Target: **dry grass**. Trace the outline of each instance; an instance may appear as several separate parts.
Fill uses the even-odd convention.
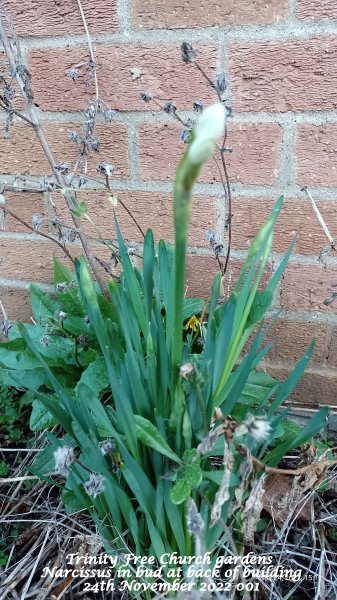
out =
[[[85,512],[70,516],[65,513],[60,501],[59,488],[46,482],[31,480],[25,473],[25,468],[38,448],[39,439],[33,449],[19,453],[23,458],[0,491],[2,535],[8,540],[6,551],[8,557],[7,564],[0,569],[0,600],[61,600],[127,599],[126,593],[113,592],[85,593],[82,584],[90,579],[56,578],[41,578],[42,569],[46,567],[69,568],[65,560],[67,553],[98,554],[104,551],[90,516]],[[262,533],[256,534],[252,546],[246,546],[246,551],[252,551],[259,555],[272,556],[274,565],[295,569],[302,569],[305,578],[296,583],[287,583],[281,580],[269,581],[260,580],[260,592],[246,597],[252,600],[301,600],[307,598],[314,600],[331,600],[337,597],[337,469],[329,472],[323,490],[309,489],[288,513],[285,521],[280,524],[279,515],[273,513],[268,526]],[[14,538],[10,535],[14,527],[17,534]],[[181,600],[188,596],[180,594]],[[158,600],[164,596],[157,595]],[[96,583],[91,577],[90,582]]]

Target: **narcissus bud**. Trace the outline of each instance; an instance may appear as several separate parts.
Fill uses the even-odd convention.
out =
[[[200,165],[213,155],[218,139],[224,134],[225,124],[225,109],[222,103],[216,103],[206,108],[201,115],[193,131],[194,137],[187,154],[189,162],[194,165]]]

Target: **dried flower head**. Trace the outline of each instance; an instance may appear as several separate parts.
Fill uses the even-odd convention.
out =
[[[67,314],[67,313],[63,311],[59,311],[59,312],[58,316],[61,321],[62,321],[66,320],[68,315]]]
[[[140,95],[140,99],[144,101],[145,103],[149,103],[153,98],[153,96],[151,92],[147,91],[146,92],[142,92]]]
[[[42,216],[38,214],[34,214],[32,218],[32,225],[35,231],[39,231],[41,225],[43,221],[43,217]]]
[[[110,454],[114,449],[115,447],[115,443],[114,441],[110,439],[105,439],[107,440],[100,441],[98,445],[101,452],[103,456]]]
[[[90,146],[93,151],[98,152],[101,144],[100,139],[96,136],[92,136],[90,140],[89,139]]]
[[[200,514],[197,509],[197,507],[193,499],[189,497],[188,503],[187,522],[187,526],[188,530],[191,535],[198,535],[200,536],[204,528],[204,522]]]
[[[181,54],[183,62],[188,63],[194,62],[196,60],[197,54],[197,50],[192,47],[192,45],[187,42],[183,42],[181,45]]]
[[[108,108],[103,113],[103,115],[105,122],[109,123],[112,122],[112,121],[114,117],[114,112],[112,109]]]
[[[13,321],[11,321],[6,318],[5,318],[1,321],[0,322],[0,330],[4,335],[6,339],[8,336],[8,334],[13,324]]]
[[[80,137],[76,131],[71,131],[69,135],[69,138],[73,143],[78,144],[80,140]]]
[[[195,100],[193,103],[193,108],[196,113],[201,113],[203,110],[203,104],[202,100]]]
[[[227,78],[225,74],[218,74],[216,78],[216,87],[217,91],[221,94],[226,90],[228,85]]]
[[[168,114],[173,114],[176,112],[176,108],[177,108],[175,104],[171,101],[167,101],[164,105],[163,108],[164,112]]]
[[[249,434],[258,442],[262,442],[266,440],[271,435],[272,429],[269,422],[265,417],[261,416],[256,416],[248,413],[245,420],[236,428],[235,433],[235,437],[243,436]]]
[[[96,170],[96,171],[101,173],[107,176],[107,177],[111,177],[113,173],[114,169],[113,165],[109,163],[104,162],[97,165]]]
[[[50,337],[47,335],[43,335],[42,337],[41,335],[40,341],[39,339],[41,345],[44,347],[47,347],[50,343]]]
[[[72,67],[72,68],[68,70],[68,76],[71,78],[73,82],[75,82],[79,75],[78,69],[76,67]]]
[[[183,142],[184,143],[188,143],[189,139],[190,141],[191,133],[191,129],[183,129],[181,133],[180,138]]]
[[[85,490],[88,495],[93,497],[94,499],[105,490],[105,482],[106,480],[104,476],[98,473],[97,474],[93,473],[90,474],[89,480],[85,482],[84,486]]]
[[[71,168],[70,164],[67,162],[62,162],[62,163],[55,165],[55,169],[62,173],[63,174],[68,174]]]
[[[86,314],[83,318],[83,322],[86,324],[89,324],[90,322],[90,317],[87,315]]]
[[[182,365],[181,366],[179,372],[180,377],[181,377],[184,379],[188,379],[190,375],[192,375],[194,372],[194,367],[192,363],[189,362]]]
[[[75,461],[75,456],[73,448],[69,446],[61,446],[54,452],[55,470],[56,472],[65,477],[67,477],[69,473],[71,464]]]

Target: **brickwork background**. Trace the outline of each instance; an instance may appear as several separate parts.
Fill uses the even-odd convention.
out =
[[[159,100],[173,100],[187,118],[193,100],[203,98],[207,104],[214,97],[196,70],[180,61],[180,43],[186,39],[198,48],[200,61],[211,77],[225,71],[230,83],[228,95],[234,114],[229,127],[228,145],[234,148],[228,162],[233,196],[233,245],[229,276],[234,280],[249,244],[279,194],[285,195],[285,204],[276,231],[274,249],[269,271],[275,270],[293,237],[297,235],[295,250],[274,302],[283,312],[269,334],[274,343],[265,366],[282,377],[305,350],[312,336],[316,336],[316,348],[307,373],[296,393],[296,399],[308,407],[327,402],[337,407],[337,302],[325,307],[323,302],[337,283],[337,258],[330,254],[324,266],[318,262],[319,251],[328,243],[301,188],[307,184],[335,238],[337,234],[337,7],[336,0],[226,0],[183,0],[82,0],[97,59],[100,95],[115,111],[112,124],[97,127],[102,142],[100,154],[89,161],[92,174],[101,159],[115,164],[114,189],[133,212],[143,228],[152,226],[157,239],[162,235],[172,240],[171,195],[173,173],[183,148],[179,126],[172,118],[140,100],[140,91],[151,90]],[[81,113],[94,93],[82,71],[75,85],[67,75],[68,69],[88,59],[86,39],[76,0],[6,0],[3,4],[12,17],[21,39],[23,52],[33,76],[35,97],[47,136],[58,159],[75,161],[77,152],[68,137],[71,130],[80,125]],[[31,281],[50,284],[53,251],[62,258],[60,250],[10,219],[0,238],[0,295],[10,318],[29,318],[28,288]],[[197,184],[192,222],[188,274],[189,291],[207,295],[216,264],[204,239],[206,229],[215,229],[219,241],[226,243],[224,233],[226,212],[217,171],[211,161]],[[47,164],[29,127],[21,123],[12,128],[10,140],[1,140],[0,180],[9,182],[15,174],[49,175]],[[112,213],[104,193],[92,189],[82,194],[105,236],[113,237]],[[8,194],[11,208],[30,222],[32,214],[50,210],[33,194]],[[140,242],[138,231],[118,207],[118,213],[126,238]],[[64,208],[56,195],[52,196],[62,215]],[[132,70],[139,69],[141,76],[133,81]]]

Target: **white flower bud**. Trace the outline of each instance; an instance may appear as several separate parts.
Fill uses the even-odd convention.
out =
[[[225,109],[223,103],[216,103],[206,108],[201,115],[194,129],[194,138],[188,150],[188,160],[194,165],[200,165],[210,158],[215,150],[216,144],[220,136],[224,135],[225,123]]]

